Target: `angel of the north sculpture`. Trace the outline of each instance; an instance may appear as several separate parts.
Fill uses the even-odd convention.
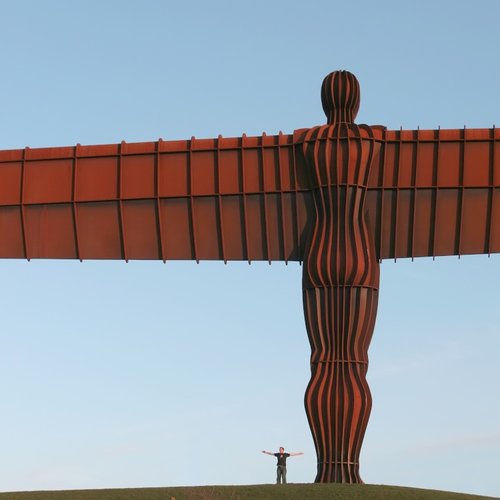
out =
[[[305,407],[317,454],[317,482],[360,483],[359,455],[371,408],[371,395],[367,384],[368,350],[376,318],[379,283],[379,262],[384,259],[471,254],[488,254],[500,251],[500,132],[494,128],[445,130],[388,130],[384,127],[354,124],[360,100],[359,85],[353,74],[341,70],[328,75],[322,83],[321,98],[328,123],[287,134],[155,142],[0,151],[0,258],[211,260],[233,260],[298,261],[303,263],[302,287],[305,322],[311,349],[311,377],[305,395]]]

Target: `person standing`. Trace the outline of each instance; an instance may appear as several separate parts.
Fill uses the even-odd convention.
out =
[[[284,447],[280,447],[278,453],[274,453],[263,450],[262,453],[273,456],[277,457],[277,475],[276,484],[287,484],[286,477],[286,471],[287,473],[286,465],[286,461],[288,457],[294,456],[303,455],[303,452],[289,453],[285,453]]]

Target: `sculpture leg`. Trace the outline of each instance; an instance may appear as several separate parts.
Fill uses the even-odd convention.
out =
[[[374,328],[378,298],[377,288],[358,286],[332,286],[327,288],[306,288],[303,293],[304,310],[307,330],[312,352],[311,357],[311,378],[305,394],[305,406],[316,449],[318,464],[316,482],[362,483],[359,471],[359,454],[371,410],[371,395],[366,379],[368,360],[367,352]]]

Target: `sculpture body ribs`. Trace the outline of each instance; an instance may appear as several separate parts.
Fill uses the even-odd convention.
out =
[[[378,303],[379,261],[385,259],[500,253],[500,129],[482,129],[393,131],[353,123],[359,106],[360,87],[352,73],[342,71],[329,74],[325,79],[320,93],[328,124],[285,135],[165,141],[0,151],[0,258],[113,259],[288,261],[303,262],[303,302],[306,327],[311,349],[311,378],[305,394],[305,406],[317,453],[317,482],[362,482],[359,470],[360,451],[371,408],[371,395],[367,384],[368,350],[374,328]]]
[[[357,109],[357,82],[342,72],[328,76],[322,88],[345,89],[343,94],[329,96],[326,112],[330,124],[308,130],[302,139],[304,155],[314,206],[309,223],[310,231],[306,244],[303,267],[303,297],[305,321],[311,349],[311,379],[306,391],[305,406],[315,445],[318,459],[316,482],[361,482],[359,471],[359,454],[371,409],[371,397],[366,378],[368,363],[368,348],[374,328],[378,299],[379,265],[375,250],[374,235],[366,220],[365,203],[368,179],[374,158],[381,148],[370,128],[345,122],[352,121],[355,112],[345,108],[349,105]],[[336,83],[329,81],[334,78],[342,81]]]

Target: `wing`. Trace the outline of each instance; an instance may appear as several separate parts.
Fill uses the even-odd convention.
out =
[[[298,165],[292,136],[280,134],[275,136],[229,138],[141,143],[0,151],[0,258],[102,259],[221,260],[301,260],[308,195],[303,188],[303,169]]]
[[[368,206],[369,219],[375,230],[379,259],[411,257],[474,254],[488,254],[500,252],[500,130],[494,129],[483,129],[386,131],[384,144],[381,151],[378,164],[373,170],[369,183]]]

